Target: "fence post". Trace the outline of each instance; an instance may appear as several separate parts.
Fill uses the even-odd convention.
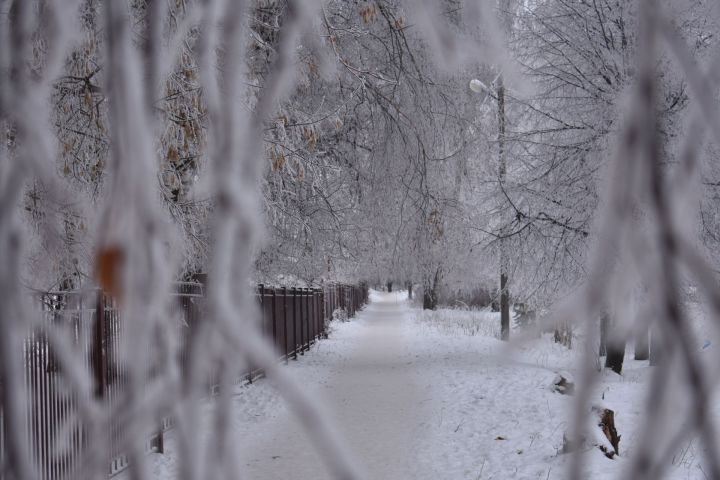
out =
[[[308,351],[309,351],[312,340],[312,317],[313,313],[312,302],[312,290],[308,287],[306,292],[307,296],[307,340],[306,347]]]
[[[276,349],[277,347],[278,340],[277,335],[277,329],[276,325],[277,321],[276,300],[276,288],[272,288],[271,292],[271,306],[272,328],[272,332],[273,345]]]
[[[347,314],[348,309],[347,300],[347,286],[342,284],[341,289],[342,293],[341,298],[341,303],[342,303],[341,307],[345,309],[345,310]]]
[[[304,318],[305,314],[304,303],[304,293],[303,288],[297,288],[299,314],[298,318],[299,328],[298,347],[300,352],[300,355],[304,355]]]
[[[321,337],[322,329],[323,322],[324,324],[323,306],[321,294],[322,290],[316,287],[315,292],[316,320],[316,334],[318,341]]]
[[[332,285],[331,285],[327,287],[326,296],[326,303],[327,301],[326,310],[326,314],[328,322],[332,320]]]
[[[288,345],[288,341],[289,337],[288,332],[288,316],[287,311],[288,307],[287,296],[287,287],[282,287],[283,309],[283,323],[284,327],[283,330],[284,334],[283,343],[283,348],[285,356],[285,362],[287,365],[289,356]]]
[[[292,320],[293,328],[293,359],[297,360],[298,349],[297,332],[298,315],[297,300],[297,291],[296,287],[291,289],[292,295],[292,300],[293,322]]]
[[[320,290],[322,310],[321,316],[322,320],[321,333],[322,338],[327,338],[326,333],[326,304],[325,289],[323,285],[323,288]]]
[[[316,291],[313,287],[310,291],[311,308],[312,312],[311,317],[311,323],[312,329],[311,335],[313,344],[317,339],[317,329],[318,331],[317,324],[318,326],[317,317],[317,312],[316,295]]]
[[[307,304],[308,302],[307,309],[308,313],[307,324],[307,341],[308,351],[313,339],[313,316],[312,293],[312,289],[308,287],[307,292]]]
[[[312,288],[308,288],[308,349],[310,349],[310,345],[313,341],[314,332],[315,328],[315,309],[312,302],[313,300],[313,293]]]
[[[260,327],[262,332],[264,333],[266,328],[265,323],[264,297],[265,288],[263,284],[259,284],[258,287],[260,317]],[[248,361],[248,370],[247,379],[249,384],[253,384],[253,375],[254,365]]]
[[[304,348],[303,344],[304,338],[304,310],[303,299],[304,297],[302,288],[297,288],[297,295],[299,303],[298,308],[298,313],[299,335],[297,344],[296,349],[300,349],[299,350],[300,355],[304,355]]]
[[[321,290],[316,288],[314,292],[314,302],[316,309],[316,336],[318,340],[321,338],[321,329],[323,321],[323,311],[320,294]]]
[[[300,354],[304,356],[305,346],[305,335],[306,337],[305,328],[305,322],[307,314],[306,309],[306,301],[305,288],[299,288],[300,308]]]
[[[268,336],[268,324],[266,312],[266,296],[268,295],[268,291],[263,284],[261,288],[259,296],[260,304],[260,330],[263,337]]]
[[[306,286],[303,290],[304,305],[303,310],[304,310],[303,325],[303,350],[306,351],[309,344],[309,339],[310,335],[309,331],[310,309],[308,292],[308,288]]]
[[[107,359],[105,355],[104,346],[106,335],[106,328],[104,319],[105,301],[105,297],[104,292],[100,289],[97,294],[96,309],[94,321],[92,350],[91,351],[93,377],[95,381],[95,388],[94,393],[96,398],[99,399],[105,395],[107,388]]]
[[[305,317],[305,322],[306,328],[305,333],[307,337],[307,342],[305,342],[305,350],[310,350],[310,317],[312,314],[312,304],[310,294],[310,288],[305,288],[305,298],[307,299],[305,303],[305,311],[308,313]]]
[[[323,321],[322,330],[323,336],[324,338],[325,329],[325,325],[327,322],[327,297],[325,293],[326,291],[326,285],[323,284],[322,288],[321,289],[322,301],[321,299],[322,305],[322,317]]]
[[[0,403],[0,465],[6,465],[5,451],[6,449],[5,445],[6,441],[5,430],[4,411],[2,403]],[[2,376],[0,376],[0,398],[2,398],[2,393],[3,385]],[[4,480],[4,468],[0,472],[0,480]]]

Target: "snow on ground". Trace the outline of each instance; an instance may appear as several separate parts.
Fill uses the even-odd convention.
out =
[[[298,361],[287,365],[293,375],[314,394],[320,406],[334,421],[362,466],[367,479],[478,479],[503,478],[534,479],[563,478],[569,456],[561,454],[563,432],[568,424],[572,398],[553,392],[550,386],[558,371],[572,371],[576,353],[554,343],[548,335],[510,348],[497,339],[497,313],[450,310],[427,312],[410,308],[405,292],[387,294],[372,292],[371,303],[352,321],[333,323],[329,339],[320,341]],[[238,390],[233,421],[238,459],[245,479],[321,479],[330,478],[317,452],[268,379]],[[616,412],[616,426],[622,437],[620,449],[622,455],[632,448],[644,399],[643,388],[649,369],[646,363],[627,359],[624,376],[604,372],[595,397]],[[669,478],[705,478],[700,467],[700,453],[691,441],[672,461]],[[588,478],[616,478],[625,463],[624,457],[610,461],[594,448],[588,452]],[[154,470],[159,479],[175,478],[174,432],[168,433],[165,455],[153,454]]]

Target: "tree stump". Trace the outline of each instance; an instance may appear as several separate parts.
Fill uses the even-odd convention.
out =
[[[579,441],[574,440],[566,431],[563,435],[563,453],[569,453],[574,451],[583,446],[590,446],[598,448],[607,458],[612,459],[619,454],[619,444],[621,437],[617,432],[614,423],[614,411],[604,407],[594,405],[591,409],[592,421],[588,426]]]
[[[597,425],[600,429],[602,433],[609,443],[612,449],[610,449],[605,445],[601,444],[596,446],[609,458],[613,458],[615,455],[619,455],[619,442],[621,437],[617,432],[614,422],[614,411],[609,409],[593,405],[592,410],[598,417],[599,421]]]
[[[569,379],[567,374],[558,373],[553,381],[553,385],[552,387],[554,391],[564,395],[574,395],[574,383]]]

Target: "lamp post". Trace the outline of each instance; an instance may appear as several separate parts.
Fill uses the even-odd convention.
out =
[[[502,74],[500,72],[493,83],[496,85],[494,98],[497,102],[498,128],[498,174],[499,184],[502,189],[506,174],[505,143],[505,89]],[[510,335],[509,293],[508,278],[508,262],[506,245],[505,239],[501,236],[499,237],[500,259],[500,302],[501,324],[501,339],[507,341]],[[483,82],[477,79],[470,80],[470,89],[474,92],[479,93],[484,92],[488,95],[483,100],[483,104],[492,93],[491,89],[486,86]]]

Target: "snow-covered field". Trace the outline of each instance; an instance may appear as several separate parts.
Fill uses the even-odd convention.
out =
[[[451,310],[425,312],[410,308],[402,292],[391,294],[372,293],[372,302],[355,320],[333,323],[330,338],[320,342],[298,362],[291,362],[287,369],[314,394],[322,410],[331,417],[369,479],[444,479],[563,478],[569,457],[561,453],[564,432],[572,411],[572,397],[561,395],[550,389],[557,371],[572,371],[576,353],[554,343],[549,335],[509,347],[497,339],[496,314]],[[237,458],[245,479],[321,479],[330,477],[306,435],[268,379],[238,389],[235,399],[234,427]],[[594,394],[597,401],[614,410],[617,430],[622,435],[619,458],[611,461],[595,448],[588,450],[586,478],[617,478],[634,443],[643,405],[644,385],[650,369],[646,363],[627,359],[623,376],[605,372]],[[701,454],[690,441],[672,460],[668,478],[705,478],[701,468]],[[172,431],[167,438],[165,455],[152,454],[154,473],[161,479],[176,478],[177,468]]]

